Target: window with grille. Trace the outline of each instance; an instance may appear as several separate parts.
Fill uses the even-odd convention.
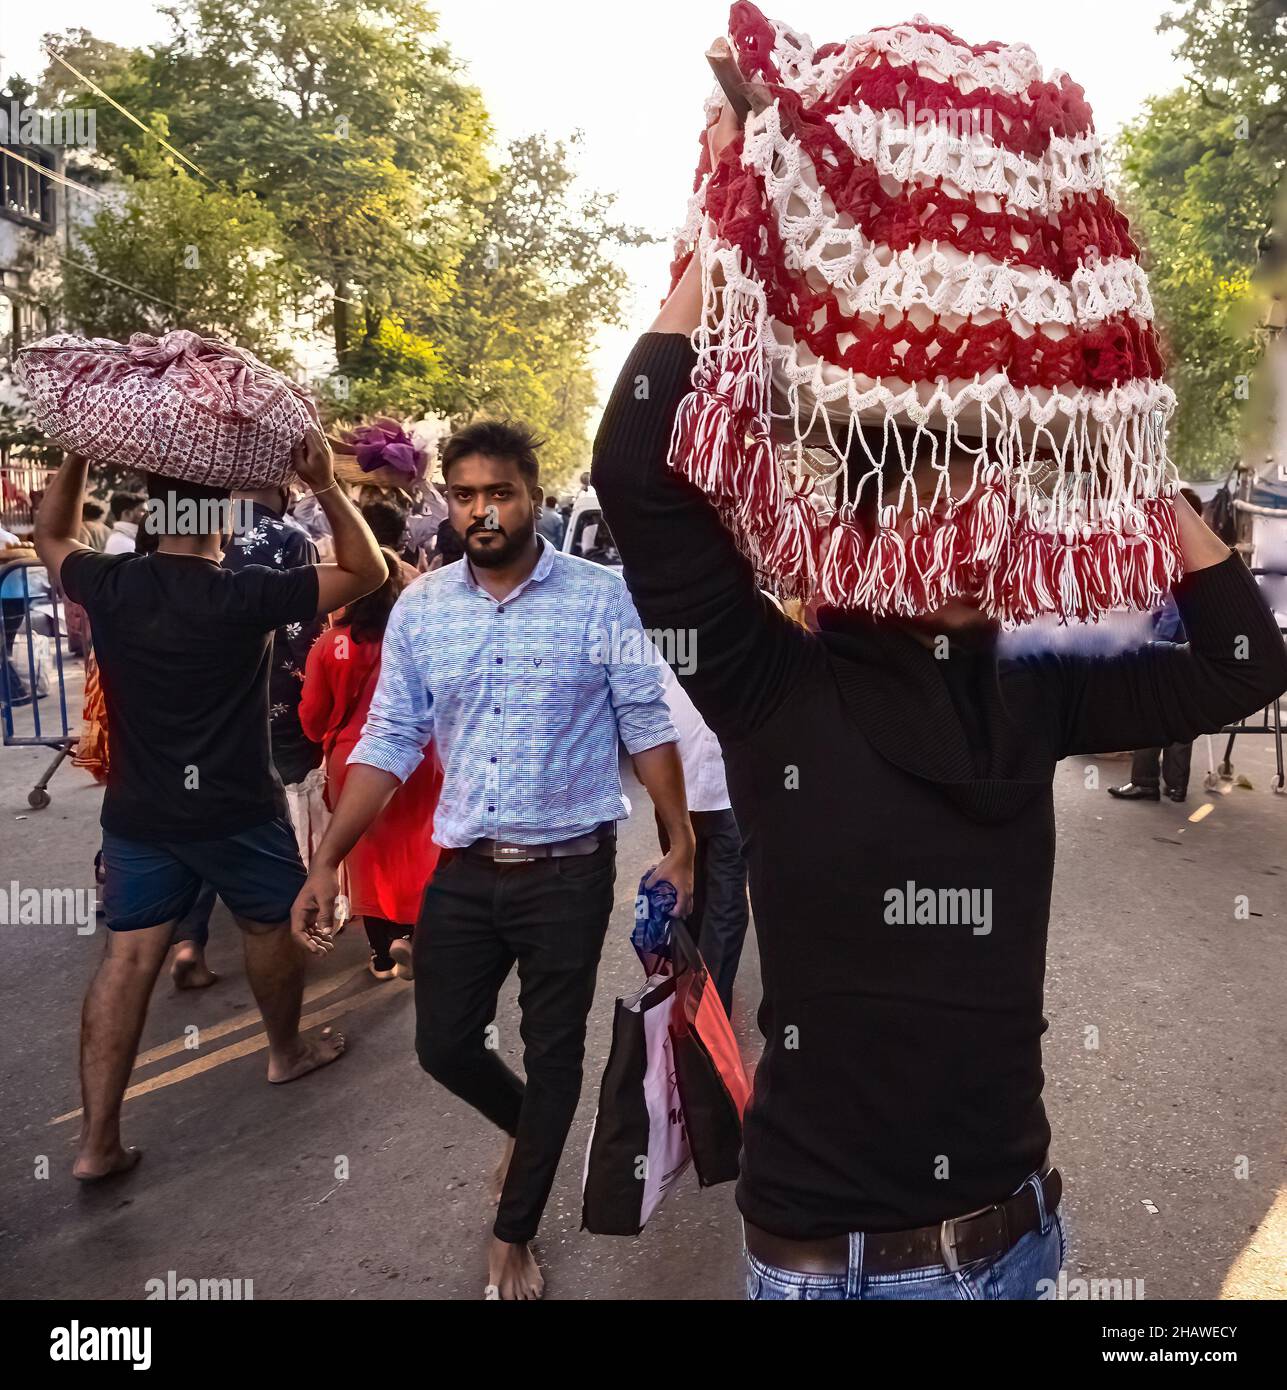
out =
[[[0,146],[0,173],[2,177],[3,200],[0,204],[0,216],[51,234],[55,228],[55,187],[53,181],[44,173],[32,168],[30,164],[38,164],[53,170],[56,156],[50,151],[27,145],[12,153],[8,147]],[[13,156],[18,152],[28,164]]]

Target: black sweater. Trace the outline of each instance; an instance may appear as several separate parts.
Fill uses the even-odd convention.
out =
[[[1185,647],[1158,643],[1112,659],[1049,655],[1009,662],[954,646],[944,662],[896,628],[835,617],[815,636],[787,619],[757,591],[754,575],[703,494],[665,465],[672,423],[695,360],[685,336],[643,336],[621,374],[596,439],[593,479],[624,560],[626,579],[647,628],[695,630],[695,671],[682,682],[723,745],[733,808],[744,838],[765,990],[758,1021],[766,1042],[746,1120],[738,1205],[750,1222],[796,1239],[917,1227],[1002,1199],[1042,1162],[1050,1136],[1042,1101],[1043,980],[1055,842],[1051,777],[1061,757],[1185,741],[1259,709],[1287,687],[1287,652],[1250,575],[1237,557],[1184,578],[1174,591],[1191,641]],[[921,921],[898,922],[909,892]]]

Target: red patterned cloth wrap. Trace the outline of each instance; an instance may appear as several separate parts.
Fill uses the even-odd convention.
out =
[[[283,481],[290,468],[291,451],[317,417],[307,393],[247,350],[202,337],[188,330],[174,330],[158,338],[134,333],[128,343],[58,334],[20,350],[14,372],[29,394],[37,423],[54,444],[94,460],[220,488],[263,487]]]
[[[677,240],[674,279],[698,256],[705,302],[692,388],[677,416],[669,462],[709,495],[766,583],[780,594],[880,615],[917,616],[965,594],[1008,628],[1043,614],[1090,620],[1111,609],[1153,609],[1182,570],[1165,429],[1175,398],[1164,382],[1148,287],[1126,220],[1105,192],[1101,150],[1082,89],[1060,72],[1047,79],[1027,45],[970,44],[922,17],[821,46],[741,2],[730,11],[729,41],[743,78],[768,99],[711,166],[705,135],[687,221]],[[707,102],[708,123],[722,98]]]

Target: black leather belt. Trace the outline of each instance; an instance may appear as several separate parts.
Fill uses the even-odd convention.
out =
[[[884,1274],[940,1265],[953,1272],[974,1261],[996,1259],[1013,1247],[1024,1234],[1040,1229],[1040,1212],[1032,1185],[1025,1185],[1020,1191],[997,1204],[933,1225],[904,1231],[866,1234],[863,1239],[863,1273]],[[849,1237],[843,1235],[805,1242],[776,1236],[745,1221],[746,1248],[753,1257],[771,1267],[804,1274],[845,1274],[849,1261]],[[1053,1166],[1041,1178],[1047,1216],[1052,1217],[1062,1196],[1062,1178]]]
[[[603,822],[593,831],[585,835],[549,843],[526,845],[490,839],[479,839],[465,848],[464,853],[497,863],[524,863],[542,859],[581,856],[593,853],[606,841],[616,838],[616,822]]]

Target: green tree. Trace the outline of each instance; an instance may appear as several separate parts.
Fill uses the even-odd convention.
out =
[[[409,330],[398,315],[390,314],[350,353],[344,365],[320,385],[328,415],[353,424],[373,415],[394,415],[413,418],[439,412],[439,399],[448,391],[447,374],[439,348],[428,339]]]
[[[512,142],[482,208],[482,220],[457,269],[454,290],[442,310],[426,319],[429,335],[439,341],[450,373],[437,409],[457,419],[482,414],[521,417],[545,436],[544,464],[552,483],[586,465],[586,423],[597,395],[589,358],[599,325],[621,323],[627,277],[612,255],[617,247],[643,245],[651,239],[645,232],[621,222],[614,214],[615,196],[580,188],[572,160],[580,135],[566,142],[535,135]]]
[[[132,179],[119,202],[114,200],[77,232],[72,255],[63,262],[63,305],[65,313],[84,333],[121,339],[138,330],[159,333],[175,327],[186,327],[245,346],[271,360],[288,363],[290,343],[285,332],[302,286],[273,214],[251,194],[232,195],[170,167],[168,161],[150,155],[153,176]]]
[[[42,93],[51,104],[97,101],[99,151],[75,172],[83,179],[106,167],[129,180],[124,207],[102,212],[85,234],[85,264],[154,297],[143,301],[84,271],[69,284],[68,309],[82,324],[115,336],[146,323],[192,322],[271,353],[309,319],[333,335],[337,366],[324,391],[331,413],[350,420],[367,413],[440,413],[462,421],[480,413],[521,416],[547,437],[546,466],[552,480],[585,465],[587,420],[596,394],[588,358],[598,328],[619,321],[626,282],[613,251],[648,239],[613,215],[613,198],[580,187],[573,166],[574,144],[537,136],[515,143],[493,164],[487,110],[437,33],[437,19],[420,0],[370,6],[358,0],[181,0],[169,11],[172,36],[152,50],[122,50],[78,29],[50,40],[51,46],[199,167],[194,171],[109,109],[56,62],[44,75]],[[199,242],[203,277],[185,278],[184,247]]]
[[[419,0],[396,0],[373,7],[355,0],[187,0],[165,11],[174,27],[169,41],[122,64],[106,51],[92,80],[144,119],[161,114],[172,142],[215,183],[232,192],[252,194],[274,214],[300,267],[328,291],[336,352],[341,364],[392,308],[428,310],[441,300],[469,225],[469,207],[486,182],[487,116],[478,92],[464,81],[446,46],[435,39],[437,17]],[[139,149],[126,123],[99,121],[102,151],[124,172],[137,174]],[[100,59],[82,30],[66,36]]]
[[[1121,163],[1125,200],[1148,252],[1150,284],[1179,402],[1172,430],[1173,453],[1181,474],[1196,479],[1222,476],[1240,457],[1239,429],[1248,387],[1264,346],[1253,315],[1252,277],[1261,243],[1270,226],[1287,156],[1287,67],[1283,0],[1192,0],[1159,27],[1179,33],[1178,55],[1192,67],[1186,86],[1147,102],[1143,115],[1121,134]]]

